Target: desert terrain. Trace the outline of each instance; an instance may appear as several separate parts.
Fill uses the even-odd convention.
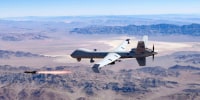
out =
[[[111,34],[75,33],[70,31],[75,30],[82,30],[86,28],[88,31],[88,26],[92,25],[91,23],[83,24],[73,24],[76,22],[66,23],[67,19],[62,22],[51,22],[9,21],[0,20],[0,77],[0,100],[79,100],[162,100],[200,100],[200,45],[199,32],[200,28],[195,26],[193,30],[197,30],[197,35],[173,34],[162,35],[164,34],[149,35],[149,39],[147,47],[151,49],[154,44],[155,50],[159,54],[155,56],[154,62],[151,57],[147,57],[147,65],[143,67],[139,66],[138,65],[135,59],[124,59],[120,62],[118,62],[114,65],[108,65],[101,69],[101,74],[94,73],[91,69],[92,65],[89,61],[89,59],[82,59],[80,63],[75,59],[71,58],[70,54],[75,50],[79,48],[86,48],[91,50],[96,49],[99,51],[112,51],[122,42],[127,38],[132,39],[126,50],[128,51],[137,46],[137,42],[141,39],[143,35],[125,34]],[[52,73],[41,73],[44,71],[67,71],[71,73],[62,73],[58,74]],[[37,74],[25,74],[24,71],[32,71],[34,70],[41,72]],[[102,59],[95,59],[96,63]],[[126,25],[118,23],[122,26],[127,26]],[[159,23],[159,20],[154,22]],[[104,23],[100,25],[107,25]]]

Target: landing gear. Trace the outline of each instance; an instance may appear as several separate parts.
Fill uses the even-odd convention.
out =
[[[81,58],[77,58],[77,61],[80,62],[81,60]]]
[[[95,62],[93,58],[91,58],[90,61],[90,63],[94,63]]]

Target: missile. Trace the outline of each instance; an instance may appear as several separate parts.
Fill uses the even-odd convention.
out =
[[[38,72],[36,71],[24,71],[24,73],[29,74],[36,74]]]

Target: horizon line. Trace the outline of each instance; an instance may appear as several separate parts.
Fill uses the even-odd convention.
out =
[[[200,14],[194,13],[196,14],[189,14],[179,13],[181,14],[176,13],[172,13],[170,14],[129,14],[115,15],[105,15],[107,14],[103,15],[104,14],[100,15],[32,15],[28,16],[30,15],[24,16],[15,16],[11,17],[13,16],[9,17],[0,17],[0,19],[12,18],[16,18],[31,17],[100,17],[109,16],[107,17],[112,16],[131,16],[129,17],[134,16],[152,16],[167,15],[176,15],[174,16],[178,15],[177,16],[181,15],[185,15],[188,16],[186,15],[190,16],[195,15],[196,16],[200,16]]]

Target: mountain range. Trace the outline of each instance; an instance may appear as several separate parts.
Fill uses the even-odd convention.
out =
[[[180,25],[182,26],[171,24],[155,24],[150,25],[137,25],[119,26],[92,26],[81,28],[75,28],[69,32],[72,32],[70,33],[87,34],[121,34],[138,35],[147,35],[145,34],[152,35],[170,35],[174,34],[187,35],[196,36],[200,36],[200,24]]]
[[[4,50],[0,50],[0,59],[9,59],[11,57],[45,57],[43,55],[35,54],[29,52],[17,51]]]
[[[4,41],[16,41],[31,40],[42,40],[50,38],[51,37],[49,37],[45,35],[38,34],[28,33],[21,34],[17,33],[0,33],[0,39]]]

